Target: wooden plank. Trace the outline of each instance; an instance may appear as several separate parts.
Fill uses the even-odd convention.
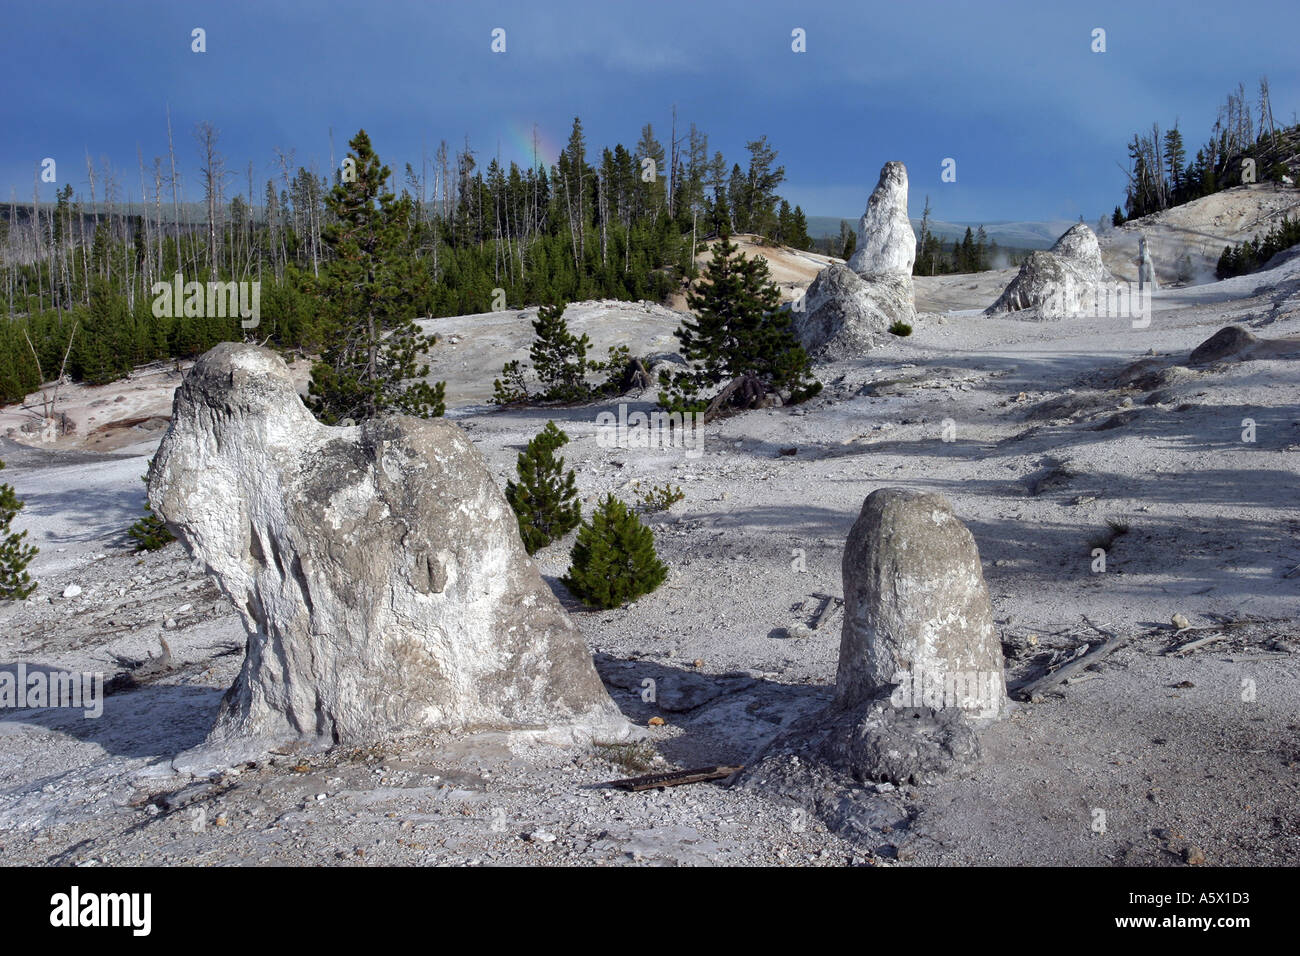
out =
[[[716,766],[648,775],[611,781],[605,785],[632,791],[678,786],[687,784],[724,779],[733,775],[743,769],[743,766]]]

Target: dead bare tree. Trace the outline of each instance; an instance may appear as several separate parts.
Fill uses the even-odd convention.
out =
[[[223,158],[217,150],[219,131],[210,123],[205,121],[196,125],[195,136],[202,150],[203,160],[201,171],[203,176],[204,198],[207,216],[208,244],[208,272],[210,278],[216,278],[221,257],[221,232],[219,228],[218,217],[223,205],[224,184],[227,174]]]
[[[290,188],[289,169],[293,161],[294,150],[284,151],[276,146],[275,151],[281,174],[282,188],[282,195],[288,197]],[[282,264],[287,266],[287,242],[285,234],[285,211],[282,203],[279,208],[280,222],[280,230],[281,258]]]
[[[168,106],[167,111],[167,132],[171,175],[170,180],[173,204],[174,235],[177,253],[176,257],[178,274],[185,270],[181,254],[181,232],[178,193],[179,188],[174,146],[172,128],[170,118],[170,111]]]
[[[74,322],[60,368],[59,375],[53,384],[52,394],[44,389],[45,380],[39,357],[25,327],[23,333],[36,364],[38,375],[42,382],[42,397],[40,405],[40,414],[36,415],[34,406],[23,406],[25,410],[30,410],[38,421],[57,421],[57,408],[60,390],[66,379],[66,369],[79,323]]]
[[[38,164],[34,173],[33,216],[31,224],[32,230],[34,251],[35,273],[38,286],[38,309],[44,310],[42,282],[40,267],[41,259],[41,249],[39,191],[40,168]]]

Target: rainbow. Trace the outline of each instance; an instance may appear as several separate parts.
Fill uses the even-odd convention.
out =
[[[527,169],[532,165],[534,152],[534,127],[536,131],[537,162],[549,168],[557,159],[562,148],[558,142],[542,124],[530,121],[516,120],[509,123],[507,127],[507,136],[502,145],[501,161],[507,169],[512,161],[518,164],[521,169]]]

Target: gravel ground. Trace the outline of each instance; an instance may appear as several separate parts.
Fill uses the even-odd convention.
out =
[[[0,608],[0,664],[115,675],[169,647],[170,668],[106,699],[100,719],[60,709],[0,710],[0,863],[96,865],[133,863],[835,865],[1294,863],[1300,856],[1300,573],[1300,443],[1300,260],[1212,286],[1160,290],[1148,329],[1109,318],[1042,323],[977,315],[999,290],[965,276],[917,280],[917,298],[955,311],[922,313],[910,338],[891,341],[862,360],[818,367],[825,393],[802,407],[751,412],[710,426],[699,458],[677,449],[600,448],[594,417],[618,404],[506,411],[483,408],[482,373],[526,351],[529,323],[517,314],[436,320],[452,409],[504,484],[524,443],[551,417],[571,435],[566,455],[588,509],[599,496],[669,483],[686,497],[649,520],[671,574],[662,589],[614,612],[583,611],[560,585],[572,539],[545,548],[536,561],[584,631],[612,696],[647,735],[640,745],[560,751],[501,735],[393,739],[380,750],[274,754],[209,781],[176,777],[169,760],[201,741],[241,661],[244,636],[233,611],[177,544],[141,557],[130,550],[122,530],[138,515],[153,436],[104,454],[5,447],[5,475],[29,504],[18,521],[43,549],[33,569],[42,585],[32,600]],[[968,776],[929,786],[861,790],[873,826],[835,834],[813,809],[814,796],[710,783],[630,794],[603,784],[649,770],[747,762],[786,725],[828,700],[839,648],[840,551],[865,495],[888,485],[946,494],[978,542],[1013,681],[1116,633],[1130,640],[1109,658],[981,732],[982,760]],[[669,348],[676,315],[658,306],[596,303],[571,306],[574,324],[646,351]],[[1188,369],[1188,351],[1230,322],[1282,344],[1266,359]],[[1108,537],[1105,573],[1092,570],[1097,536]],[[1219,639],[1183,655],[1170,649],[1215,633]],[[623,397],[631,410],[650,408],[650,393]],[[1175,634],[1173,613],[1206,630]],[[655,681],[656,700],[641,699],[645,679]],[[1242,441],[1245,418],[1255,422],[1254,442]]]

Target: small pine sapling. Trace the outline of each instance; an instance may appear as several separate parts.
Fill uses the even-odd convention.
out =
[[[526,450],[519,455],[517,461],[518,483],[508,481],[505,494],[518,519],[520,533],[527,551],[530,555],[575,528],[581,519],[581,509],[577,500],[576,477],[573,470],[564,471],[564,459],[555,457],[555,452],[569,441],[567,434],[557,427],[552,420],[548,422],[544,429],[528,443]]]
[[[542,400],[567,403],[585,401],[591,398],[591,390],[585,379],[590,366],[586,356],[590,343],[588,335],[575,336],[570,333],[563,315],[565,304],[541,306],[533,324],[535,339],[530,348],[530,357],[536,374],[544,389]]]
[[[144,515],[129,528],[127,533],[136,543],[135,549],[137,552],[157,550],[174,541],[175,537],[157,515],[153,513],[147,498],[144,504]]]
[[[495,379],[493,384],[494,390],[493,404],[504,405],[526,404],[529,400],[529,395],[524,378],[523,366],[520,361],[514,360],[505,364],[502,369],[502,378]]]
[[[609,494],[587,521],[583,522],[571,554],[572,567],[562,581],[573,594],[589,605],[604,609],[612,609],[653,591],[666,579],[668,568],[658,558],[655,550],[653,534],[623,502]]]
[[[38,552],[37,548],[25,542],[27,531],[13,532],[10,524],[25,505],[17,496],[12,486],[4,482],[0,487],[0,600],[23,600],[33,593],[37,585],[30,577],[26,569]],[[0,469],[5,468],[4,463],[0,460]]]
[[[642,490],[638,481],[635,485],[638,504],[642,511],[650,513],[668,510],[676,503],[684,499],[685,494],[681,487],[668,483]]]

